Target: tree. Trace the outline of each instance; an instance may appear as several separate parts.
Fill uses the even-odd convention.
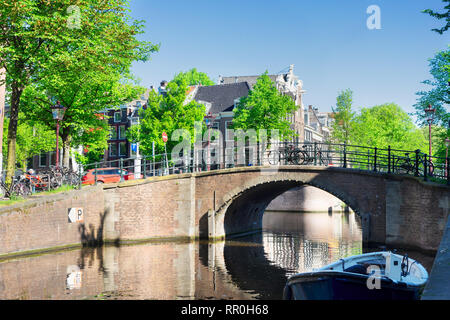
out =
[[[31,157],[38,154],[51,151],[55,149],[55,132],[50,130],[46,126],[41,123],[37,122],[25,121],[23,111],[19,115],[19,119],[17,131],[17,138],[16,161],[17,166],[21,168],[25,171],[27,168],[27,160]],[[9,125],[9,118],[5,118],[4,127],[5,135]],[[3,146],[6,151],[7,140],[3,140]]]
[[[184,129],[190,133],[191,143],[195,142],[194,129],[194,125],[196,121],[203,121],[204,116],[206,111],[204,106],[194,101],[186,104],[185,102],[186,98],[187,86],[185,82],[181,81],[180,85],[173,81],[168,83],[166,95],[160,95],[153,91],[150,92],[147,108],[140,111],[140,124],[132,127],[127,132],[127,137],[130,142],[140,142],[140,151],[145,155],[152,155],[152,142],[155,142],[156,154],[162,154],[165,150],[162,138],[162,133],[167,132],[169,139],[167,146],[168,153],[179,141],[171,141],[172,133],[177,129]]]
[[[358,145],[364,146],[375,147],[386,149],[390,146],[394,149],[413,151],[419,149],[423,151],[427,150],[427,141],[423,132],[414,125],[413,121],[406,112],[405,112],[397,105],[393,103],[389,103],[368,108],[362,108],[360,114],[356,115],[352,122],[353,138],[353,142]]]
[[[416,104],[414,106],[416,111],[412,114],[418,117],[419,124],[426,125],[426,115],[424,111],[426,107],[430,104],[436,109],[436,117],[435,124],[444,126],[448,126],[448,122],[450,121],[450,114],[447,109],[446,105],[450,104],[450,88],[449,84],[450,80],[450,50],[448,49],[445,51],[438,52],[434,58],[430,60],[430,72],[433,77],[433,80],[426,80],[422,82],[432,87],[429,91],[421,91],[416,93],[419,97]]]
[[[102,63],[120,73],[126,73],[136,56],[144,57],[156,48],[149,43],[141,43],[136,40],[136,35],[142,32],[141,22],[131,20],[126,13],[127,0],[78,0],[75,5],[69,7],[66,0],[49,1],[45,0],[1,0],[0,13],[0,54],[4,59],[0,61],[7,72],[8,87],[11,93],[10,104],[10,123],[8,133],[8,156],[6,181],[10,182],[14,171],[18,116],[23,92],[30,84],[38,82],[53,71],[55,76],[52,89],[57,89],[53,92],[46,88],[48,94],[52,97],[61,92],[61,88],[76,77],[75,71],[66,77],[65,71],[79,68],[83,70],[92,70],[92,65],[98,66],[97,72],[102,70]],[[88,80],[84,76],[79,80]],[[71,92],[74,96],[77,92]]]
[[[434,157],[445,158],[446,154],[446,148],[445,141],[447,137],[450,137],[450,129],[440,126],[432,125],[431,130],[432,152]],[[429,126],[422,126],[421,130],[427,141],[427,146],[424,152],[428,154],[429,153],[428,149],[429,147],[428,143],[429,139]],[[443,160],[439,162],[444,162]]]
[[[446,23],[446,25],[440,29],[433,29],[431,30],[439,33],[442,34],[450,28],[450,0],[442,0],[445,4],[445,2],[449,3],[443,8],[448,10],[447,11],[443,13],[436,12],[430,9],[423,10],[422,12],[425,13],[429,14],[431,16],[440,20],[441,19],[445,19]]]
[[[291,127],[291,123],[288,119],[289,115],[293,113],[297,108],[294,101],[290,96],[281,94],[278,90],[266,71],[257,80],[256,84],[246,97],[241,98],[234,111],[233,128],[245,130],[254,129],[259,134],[260,130],[267,130],[267,136],[270,142],[271,136],[271,130],[279,130],[280,139],[289,139],[294,137],[295,133]]]
[[[192,85],[196,85],[200,84],[204,86],[210,86],[215,84],[208,76],[207,74],[202,72],[198,72],[196,68],[194,68],[186,72],[181,72],[175,75],[174,79],[172,81],[180,85],[182,81],[186,81],[185,82],[188,86]]]
[[[333,124],[333,129],[331,138],[334,143],[348,144],[353,143],[352,138],[352,122],[355,116],[355,112],[352,110],[353,98],[353,93],[349,88],[340,92],[337,98],[336,108],[332,108],[334,115],[335,120]]]

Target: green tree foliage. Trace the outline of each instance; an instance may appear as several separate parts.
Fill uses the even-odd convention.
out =
[[[248,130],[253,128],[258,134],[260,130],[267,130],[268,139],[270,139],[271,130],[279,130],[280,139],[289,139],[293,138],[295,134],[291,127],[291,123],[288,119],[289,115],[293,113],[297,108],[292,98],[287,95],[283,95],[278,91],[267,71],[259,77],[253,89],[249,92],[248,96],[241,99],[234,110],[233,127],[236,129]]]
[[[376,147],[386,149],[390,146],[394,149],[413,151],[419,149],[424,152],[426,151],[427,141],[422,131],[414,125],[413,121],[406,112],[405,112],[397,105],[393,103],[389,103],[368,108],[362,108],[360,113],[356,115],[352,122],[353,134],[353,144],[364,146]]]
[[[166,132],[169,138],[167,145],[167,151],[171,152],[172,148],[180,141],[171,141],[172,133],[177,129],[185,129],[190,133],[191,143],[195,142],[194,129],[194,122],[203,120],[206,111],[204,106],[194,101],[185,104],[187,89],[187,84],[182,80],[180,85],[172,81],[167,85],[167,95],[160,95],[153,91],[150,92],[147,109],[140,111],[140,124],[132,127],[127,132],[127,137],[130,142],[140,142],[140,152],[145,155],[152,155],[152,142],[155,142],[156,153],[160,154],[164,153],[164,143],[162,139],[162,133]]]
[[[434,79],[423,81],[423,83],[433,87],[428,91],[421,91],[416,93],[419,97],[416,104],[414,106],[416,111],[413,113],[422,125],[426,125],[426,115],[424,111],[426,107],[430,104],[436,109],[436,118],[434,123],[440,125],[447,127],[450,120],[450,114],[448,111],[448,104],[450,104],[450,88],[449,84],[450,80],[450,50],[448,49],[445,51],[438,52],[434,58],[430,60],[430,72]]]
[[[434,157],[445,158],[446,154],[446,148],[445,141],[447,137],[450,137],[450,130],[446,128],[441,126],[437,126],[433,125],[431,129],[432,152]],[[427,146],[424,152],[428,154],[429,152],[429,143],[428,145],[429,137],[429,125],[421,127],[424,137],[425,135],[427,142]],[[439,162],[444,162],[443,160]]]
[[[55,150],[56,140],[55,131],[49,130],[48,127],[39,122],[25,121],[24,115],[21,111],[19,118],[17,133],[16,165],[24,170],[27,170],[27,160],[31,157],[38,154]],[[4,118],[4,134],[6,134],[10,123],[9,118]],[[3,147],[6,152],[7,140],[3,139]]]
[[[35,89],[40,93],[45,86],[45,95],[61,100],[65,99],[69,100],[67,96],[58,98],[63,89],[73,81],[87,81],[93,74],[86,71],[94,71],[111,75],[111,69],[117,74],[126,74],[132,61],[138,58],[144,59],[157,48],[149,43],[138,42],[135,37],[142,32],[142,22],[131,20],[127,14],[127,0],[78,0],[75,7],[69,8],[70,3],[65,0],[0,0],[0,54],[4,59],[0,62],[7,72],[8,88],[10,92],[10,122],[8,134],[8,148],[7,181],[9,181],[14,171],[18,116],[23,92],[32,83],[45,82],[44,86]],[[68,94],[74,96],[77,101],[77,86],[73,86]],[[63,101],[68,107],[71,101]],[[101,92],[99,88],[99,92],[106,95],[109,91]],[[74,17],[74,12],[81,13]],[[82,69],[77,74],[76,69]]]
[[[353,110],[353,93],[351,89],[347,89],[340,92],[337,98],[336,108],[332,108],[334,113],[334,117],[333,130],[332,134],[331,139],[333,143],[344,144],[348,144],[353,143],[352,138],[353,131],[352,124],[355,116],[355,112]]]
[[[447,11],[442,13],[436,12],[430,9],[422,10],[424,11],[421,12],[426,13],[435,18],[440,19],[438,20],[444,19],[446,23],[442,28],[438,29],[433,29],[431,30],[439,33],[442,34],[450,28],[450,0],[441,0],[445,3],[447,3],[447,5],[443,8],[447,10]]]
[[[210,86],[215,84],[208,76],[206,73],[200,72],[195,68],[192,69],[186,72],[181,72],[176,75],[172,81],[178,84],[180,86],[183,80],[188,86],[193,85],[198,85],[200,84],[204,86]]]

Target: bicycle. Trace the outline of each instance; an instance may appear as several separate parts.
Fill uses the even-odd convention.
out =
[[[31,182],[23,175],[21,175],[21,176],[13,178],[12,184],[8,185],[3,181],[0,181],[0,186],[5,196],[5,197],[10,199],[14,197],[14,196],[19,197],[26,197],[31,195],[32,193]]]
[[[394,165],[393,167],[395,172],[401,174],[407,174],[414,173],[415,171],[415,164],[414,164],[409,156],[409,153],[405,153],[405,156],[398,156],[396,160],[394,161]]]

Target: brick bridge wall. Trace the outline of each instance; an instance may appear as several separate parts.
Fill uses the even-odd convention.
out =
[[[218,238],[260,229],[262,225],[262,216],[268,204],[279,195],[291,188],[305,184],[317,187],[334,195],[347,204],[362,218],[363,239],[366,244],[384,244],[435,251],[439,245],[445,223],[449,210],[450,188],[432,183],[426,183],[414,177],[405,177],[340,168],[302,167],[285,166],[273,171],[256,167],[249,167],[167,177],[152,178],[145,181],[129,181],[119,185],[105,187],[105,201],[107,216],[105,222],[105,237],[112,241],[134,241],[163,238]]]
[[[105,240],[109,242],[131,242],[170,239],[190,239],[202,237],[220,238],[262,228],[262,213],[271,200],[291,188],[305,184],[317,187],[331,193],[347,204],[362,218],[363,239],[366,244],[386,244],[399,247],[434,251],[438,248],[450,207],[450,187],[424,182],[413,177],[404,177],[339,168],[301,167],[288,166],[272,171],[268,169],[255,167],[237,168],[194,174],[152,178],[96,187],[87,187],[79,191],[29,201],[12,207],[0,209],[0,256],[20,252],[80,244],[91,241]],[[67,210],[74,207],[83,207],[85,216],[83,223],[69,224],[67,220]]]

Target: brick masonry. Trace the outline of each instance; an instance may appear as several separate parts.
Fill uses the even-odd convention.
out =
[[[63,246],[75,246],[92,241],[102,239],[102,222],[104,215],[104,206],[103,191],[100,186],[87,189],[32,199],[17,205],[0,209],[0,256],[14,254],[26,251],[41,250]],[[68,212],[69,208],[83,208],[84,218],[83,223],[68,223]]]
[[[0,210],[0,255],[85,243],[89,241],[102,240],[125,243],[151,240],[204,238],[209,236],[216,239],[261,228],[263,213],[270,202],[285,191],[305,184],[325,190],[347,204],[361,217],[364,243],[369,244],[386,244],[400,247],[434,251],[438,248],[449,211],[450,187],[424,182],[413,177],[404,177],[338,168],[306,167],[288,166],[271,171],[267,168],[247,167],[200,173],[129,181],[116,185],[106,185],[102,187],[87,187],[82,190],[35,200]],[[67,220],[67,210],[72,207],[84,207],[85,221],[80,224],[69,224]]]

